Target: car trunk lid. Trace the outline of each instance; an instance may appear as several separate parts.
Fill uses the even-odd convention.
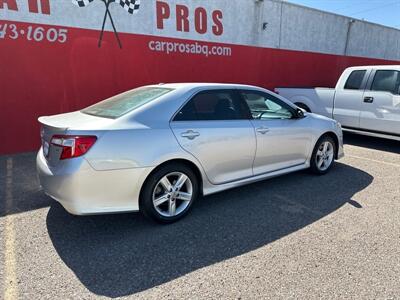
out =
[[[43,153],[50,165],[54,166],[59,163],[62,150],[62,148],[58,146],[52,145],[51,141],[54,136],[61,135],[75,134],[78,131],[83,133],[81,134],[87,134],[91,135],[93,131],[98,131],[110,124],[114,120],[89,115],[79,112],[73,112],[59,115],[41,117],[37,120],[41,123],[41,141],[43,149]]]

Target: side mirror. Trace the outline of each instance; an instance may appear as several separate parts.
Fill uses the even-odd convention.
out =
[[[303,109],[299,108],[296,110],[296,115],[295,117],[299,119],[304,118],[305,116],[305,111]]]

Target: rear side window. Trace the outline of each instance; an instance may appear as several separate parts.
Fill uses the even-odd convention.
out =
[[[393,94],[399,94],[400,77],[398,71],[388,70],[382,70],[380,71],[376,71],[374,79],[371,88],[371,90],[376,91],[384,91],[389,92]]]
[[[230,120],[245,119],[243,112],[244,108],[240,100],[233,91],[227,90],[217,90],[213,91],[202,92],[193,97],[178,113],[175,117],[173,121],[196,121],[219,120]]]
[[[358,71],[353,71],[350,75],[346,83],[344,88],[347,89],[354,90],[358,90],[360,89],[364,78],[366,73],[366,70],[356,70]]]
[[[98,103],[82,110],[81,112],[91,115],[102,117],[115,119],[120,117],[132,111],[137,108],[158,98],[168,93],[174,89],[163,88],[159,87],[141,87],[113,97]]]

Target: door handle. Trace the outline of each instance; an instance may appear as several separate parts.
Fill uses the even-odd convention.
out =
[[[373,103],[374,99],[374,97],[364,97],[364,102],[367,103]]]
[[[259,127],[261,128],[257,128],[256,130],[258,133],[265,134],[270,131],[268,128],[264,127]]]
[[[190,140],[192,140],[201,135],[199,134],[201,133],[192,130],[188,130],[188,131],[181,133],[181,136]]]

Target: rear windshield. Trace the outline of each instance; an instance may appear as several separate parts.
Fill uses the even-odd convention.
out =
[[[141,87],[119,95],[113,97],[93,105],[80,111],[82,112],[91,115],[102,117],[115,119],[120,117],[149,102],[158,98],[172,91],[172,89],[157,87]]]

